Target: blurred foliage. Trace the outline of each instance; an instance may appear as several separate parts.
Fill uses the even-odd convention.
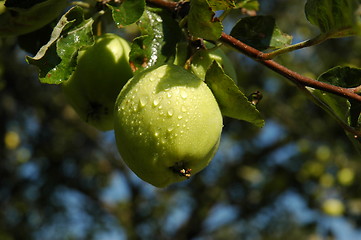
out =
[[[230,56],[237,65],[239,84],[247,94],[260,90],[264,96],[258,107],[266,120],[265,128],[259,129],[248,123],[226,118],[220,149],[212,163],[202,172],[185,182],[173,185],[165,189],[157,189],[141,181],[124,166],[116,149],[112,132],[101,133],[82,122],[66,102],[59,86],[42,85],[38,82],[36,69],[25,63],[25,52],[19,48],[18,41],[24,42],[24,37],[0,38],[0,240],[6,240],[123,239],[241,239],[245,240],[300,239],[358,239],[361,235],[352,235],[361,229],[361,201],[359,184],[361,176],[360,157],[347,138],[340,126],[287,81],[244,56],[230,51]],[[316,76],[333,66],[349,63],[361,67],[361,43],[357,37],[330,40],[318,46],[297,51],[277,58],[277,61],[304,75]],[[293,36],[295,42],[312,37],[317,31],[304,17],[304,1],[264,0],[260,1],[260,13],[274,16],[281,30]],[[225,21],[231,25],[237,21],[231,14]]]

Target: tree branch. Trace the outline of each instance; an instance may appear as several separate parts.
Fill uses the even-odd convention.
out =
[[[355,100],[361,102],[361,96],[356,93],[355,88],[346,88],[340,87],[323,82],[318,81],[304,76],[299,74],[272,60],[264,59],[263,57],[263,53],[252,47],[225,33],[222,33],[220,40],[228,45],[233,47],[244,54],[256,60],[265,66],[285,77],[290,80],[294,83],[301,86],[306,86],[321,90],[341,96],[346,98]]]
[[[227,34],[223,32],[221,36],[220,41],[234,48],[247,56],[252,58],[272,70],[283,76],[291,81],[299,87],[303,87],[307,86],[327,92],[332,93],[345,98],[356,101],[361,102],[361,95],[357,94],[359,91],[359,89],[351,88],[346,88],[340,87],[323,82],[318,81],[304,76],[287,68],[284,66],[272,60],[270,60],[268,55],[250,46]],[[172,12],[177,11],[178,3],[165,0],[147,0],[147,2],[156,6],[167,9]]]

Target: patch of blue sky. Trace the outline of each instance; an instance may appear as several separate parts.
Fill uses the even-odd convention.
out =
[[[255,140],[255,143],[256,141],[258,145],[265,147],[271,145],[275,142],[285,137],[286,133],[285,129],[279,124],[276,122],[271,120],[267,120],[265,126],[262,128],[260,133]]]
[[[169,214],[165,217],[164,221],[163,228],[166,233],[170,234],[174,233],[175,230],[182,226],[189,217],[191,213],[192,209],[192,204],[189,204],[193,201],[189,198],[190,197],[180,192],[173,197],[173,202],[169,205],[173,206],[169,209]]]
[[[30,161],[20,165],[17,170],[17,174],[22,178],[30,180],[35,180],[39,178],[40,171],[39,167],[35,162],[31,161],[30,163]]]
[[[204,226],[207,231],[213,231],[223,226],[234,222],[238,215],[239,208],[224,204],[219,204],[212,208],[211,210],[208,217],[204,222]]]
[[[361,230],[356,228],[347,219],[343,217],[332,217],[324,215],[318,219],[319,226],[318,231],[321,236],[327,236],[328,232],[332,232],[335,237],[335,239],[340,240],[354,240],[361,239]]]
[[[118,202],[125,201],[129,200],[130,196],[129,188],[128,187],[128,183],[127,179],[125,179],[124,175],[117,171],[114,171],[112,174],[109,186],[104,189],[101,194],[101,199],[105,202],[109,204],[115,204]]]

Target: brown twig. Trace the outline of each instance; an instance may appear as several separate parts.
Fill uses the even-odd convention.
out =
[[[297,85],[306,86],[321,90],[341,96],[346,98],[355,100],[361,102],[361,96],[356,93],[355,88],[346,88],[340,87],[323,82],[318,81],[304,76],[299,74],[272,60],[262,58],[263,53],[254,48],[247,45],[235,38],[222,32],[221,41],[233,47],[244,54],[258,61],[262,64],[283,76],[290,80]]]
[[[250,57],[259,62],[265,66],[290,80],[295,84],[303,87],[307,86],[327,92],[332,93],[345,98],[356,101],[361,102],[361,97],[358,93],[360,89],[358,88],[345,88],[318,81],[304,76],[287,68],[284,66],[272,60],[269,60],[268,56],[264,53],[248,45],[229,35],[225,33],[222,33],[220,40],[221,41],[229,46],[232,46],[240,52]],[[178,3],[165,0],[147,0],[148,3],[155,5],[159,7],[165,8],[173,12],[177,10]]]

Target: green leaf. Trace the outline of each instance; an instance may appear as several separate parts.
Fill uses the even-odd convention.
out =
[[[173,62],[176,54],[176,45],[181,38],[182,32],[177,23],[168,12],[162,9],[152,8],[147,8],[138,23],[138,25],[141,32],[141,36],[133,40],[131,47],[130,58],[130,63],[134,71],[141,71],[151,66],[157,65],[161,65],[168,62]]]
[[[209,87],[212,91],[220,107],[222,114],[229,117],[250,122],[259,127],[264,126],[264,121],[259,112],[256,108],[239,89],[231,78],[226,75],[223,71],[221,67],[215,60],[208,70],[206,74],[205,81]]]
[[[315,89],[309,89],[313,96],[317,101],[318,105],[324,109],[327,112],[344,128],[347,135],[358,150],[361,151],[360,139],[356,139],[354,136],[353,131],[361,131],[361,105],[358,101],[347,100],[346,98],[340,97],[330,93]],[[327,71],[319,76],[317,80],[338,86],[348,88],[359,87],[361,83],[361,68],[343,67],[336,67]]]
[[[348,100],[346,99],[333,94],[329,93],[319,90],[314,89],[310,91],[313,93],[314,97],[315,96],[325,104],[323,108],[339,121],[340,122],[341,120],[344,124],[349,125],[350,121],[349,120],[350,108],[351,106]],[[325,109],[325,107],[329,108]]]
[[[123,27],[131,24],[134,23],[139,20],[143,13],[145,9],[145,0],[124,0],[119,6],[115,6],[108,4],[109,7],[112,11],[112,16],[115,22],[118,27]]]
[[[223,29],[222,23],[216,18],[214,18],[214,13],[211,8],[207,1],[201,0],[192,0],[190,4],[190,10],[188,16],[188,29],[191,35],[195,37],[203,38],[209,40],[215,40],[219,39],[222,33]]]
[[[30,1],[9,1],[9,0],[5,2],[6,9],[4,13],[0,14],[0,36],[16,36],[21,35],[32,32],[43,27],[54,20],[61,15],[69,2],[66,0],[56,0]]]
[[[307,18],[309,22],[319,27],[322,32],[331,35],[331,37],[342,37],[346,36],[353,35],[360,31],[359,16],[357,16],[357,10],[360,5],[359,0],[308,0],[305,6],[305,13]]]
[[[359,102],[347,100],[329,93],[323,93],[322,100],[328,104],[332,109],[337,116],[341,118],[344,122],[355,128],[359,129],[361,125],[360,118],[361,109],[361,105]],[[318,81],[325,82],[334,85],[346,88],[352,88],[361,86],[361,68],[345,67],[337,66],[327,71],[319,76]],[[349,106],[346,108],[345,106]]]
[[[234,0],[207,0],[209,4],[213,11],[224,10],[232,9],[236,6]]]
[[[330,83],[330,84],[342,87],[350,88],[355,87],[361,85],[361,68],[348,67],[344,67],[338,66],[327,71],[319,76],[318,80],[324,82]]]
[[[52,32],[51,38],[48,43],[43,46],[36,55],[35,57],[31,57],[27,56],[26,58],[29,64],[33,64],[39,68],[39,79],[41,83],[55,84],[59,84],[65,81],[69,78],[76,66],[77,62],[77,55],[79,50],[83,47],[92,45],[94,41],[92,30],[93,19],[86,19],[85,21],[82,8],[78,7],[74,7],[67,12],[60,20]]]
[[[246,17],[239,20],[233,28],[230,35],[247,44],[259,50],[271,49],[275,49],[285,47],[292,43],[292,37],[284,33],[276,26],[275,19],[270,16],[253,16],[251,17]]]

